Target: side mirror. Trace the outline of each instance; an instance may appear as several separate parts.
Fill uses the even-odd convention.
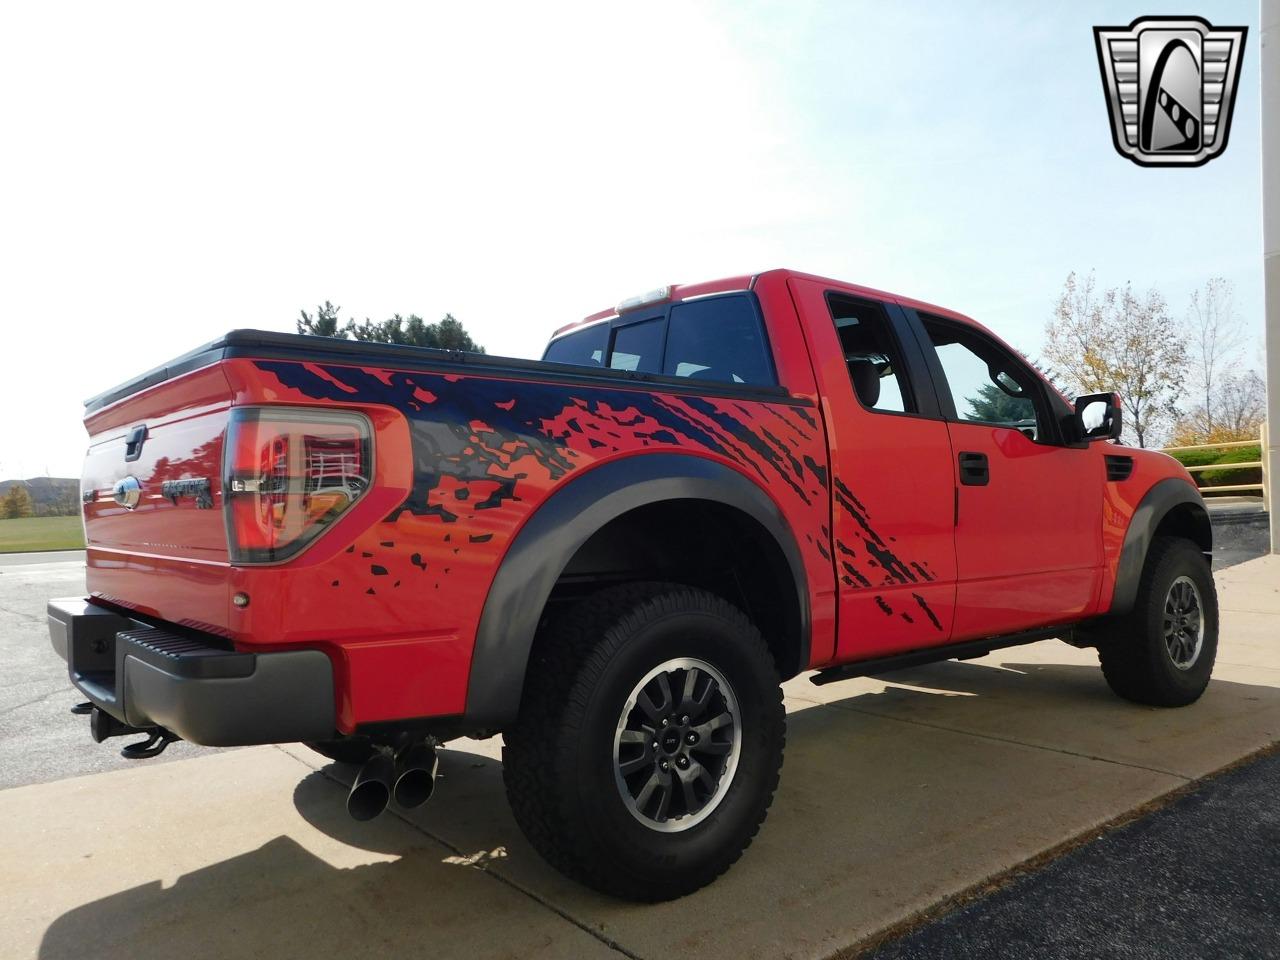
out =
[[[1101,439],[1118,440],[1121,435],[1123,423],[1122,409],[1118,395],[1110,392],[1079,397],[1075,401],[1075,424],[1078,429],[1078,437],[1082,440],[1089,441]]]

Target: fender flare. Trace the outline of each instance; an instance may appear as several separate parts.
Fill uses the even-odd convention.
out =
[[[775,538],[790,568],[799,601],[800,670],[808,664],[811,623],[807,580],[798,544],[778,506],[764,490],[736,470],[702,456],[656,453],[629,457],[596,467],[565,483],[534,511],[510,545],[492,582],[477,629],[469,674],[465,718],[468,728],[499,729],[517,717],[529,656],[542,612],[556,582],[579,548],[607,523],[636,508],[664,501],[687,499],[709,500],[737,508],[761,524]]]
[[[1130,520],[1117,566],[1115,586],[1108,614],[1125,615],[1133,609],[1148,550],[1159,525],[1171,511],[1185,504],[1191,505],[1192,511],[1203,525],[1202,533],[1205,541],[1202,546],[1207,554],[1212,550],[1212,532],[1207,509],[1200,494],[1193,485],[1182,479],[1169,477],[1154,484],[1139,503]]]

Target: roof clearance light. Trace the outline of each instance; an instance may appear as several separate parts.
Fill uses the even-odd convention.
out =
[[[621,301],[615,309],[618,314],[670,300],[672,287],[667,285]]]

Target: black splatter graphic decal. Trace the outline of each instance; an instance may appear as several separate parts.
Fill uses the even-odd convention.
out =
[[[383,377],[363,368],[258,360],[258,367],[275,375],[282,384],[315,399],[386,404],[399,408],[410,418],[415,459],[414,487],[406,501],[386,518],[392,523],[403,510],[453,523],[458,515],[432,496],[449,477],[455,501],[483,491],[487,496],[475,505],[477,510],[498,508],[504,501],[518,499],[517,477],[494,476],[494,471],[511,472],[513,465],[528,457],[538,462],[553,482],[574,469],[578,453],[564,443],[570,435],[584,433],[580,414],[564,416],[575,408],[595,418],[629,430],[643,440],[672,445],[693,443],[740,463],[765,481],[781,479],[806,506],[811,499],[798,480],[800,465],[777,437],[765,438],[764,432],[697,395],[672,399],[648,393],[587,388],[570,397],[566,386],[534,382],[522,383],[514,393],[511,383],[472,377],[459,389],[445,375],[394,371]],[[811,426],[817,425],[801,407],[790,407]],[[650,420],[658,429],[636,430]]]
[[[451,526],[463,520],[466,545],[504,548],[513,518],[485,524],[482,514],[528,500],[532,510],[557,482],[600,457],[651,447],[707,451],[734,463],[783,502],[793,498],[794,506],[785,508],[796,532],[829,570],[831,566],[825,440],[815,418],[795,403],[735,402],[724,399],[534,381],[516,382],[483,377],[276,360],[256,360],[255,365],[289,389],[316,400],[392,406],[408,419],[413,460],[411,491],[383,519],[390,525],[406,514]],[[411,566],[423,572],[438,554],[429,549],[413,554]],[[375,565],[385,571],[393,570],[392,558],[379,556]],[[391,550],[395,543],[383,529],[378,545]],[[452,568],[431,564],[436,577],[447,575]],[[822,538],[805,532],[823,524]],[[364,559],[375,557],[365,543]]]
[[[906,584],[931,581],[935,578],[927,569],[926,565],[913,561],[902,561],[888,544],[895,538],[884,539],[871,525],[869,511],[840,478],[834,477],[835,501],[855,522],[862,531],[861,538],[871,564],[881,569],[884,583]],[[836,544],[841,552],[853,556],[855,552],[841,541]]]
[[[827,469],[819,464],[809,455],[804,455],[804,462],[824,490],[827,488]]]
[[[935,628],[940,631],[944,628],[934,613],[923,598],[918,594],[913,592],[912,595],[916,602],[927,616]]]
[[[928,568],[928,564],[913,560],[903,561],[888,544],[896,540],[891,535],[886,540],[873,527],[870,521],[870,512],[839,477],[833,477],[835,502],[854,520],[861,532],[861,539],[870,565],[880,569],[882,585],[916,584],[935,580],[935,576]],[[840,561],[846,574],[841,579],[848,586],[871,587],[871,580],[855,566],[856,551],[842,540],[836,539],[836,549],[846,558]],[[912,597],[936,629],[942,630],[941,623],[922,596],[913,592]],[[892,614],[892,608],[879,596],[875,596],[876,605],[886,614]],[[899,614],[906,623],[915,623],[914,619],[905,611]]]

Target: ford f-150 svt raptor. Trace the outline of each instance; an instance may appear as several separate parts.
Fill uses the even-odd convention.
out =
[[[785,731],[779,681],[809,670],[815,683],[1055,637],[1097,650],[1105,679],[1120,697],[1165,707],[1192,703],[1206,687],[1216,654],[1217,616],[1208,514],[1188,474],[1167,455],[1117,445],[1121,414],[1113,394],[1067,401],[1013,350],[969,318],[921,302],[815,276],[782,270],[656,291],[557,331],[540,362],[239,330],[88,402],[83,496],[88,596],[49,604],[51,639],[86,702],[94,738],[138,734],[127,755],[150,756],[177,737],[212,746],[304,741],[331,758],[362,764],[347,805],[357,818],[424,801],[433,786],[435,747],[455,737],[503,734],[505,786],[518,823],[548,861],[585,884],[628,898],[674,898],[708,883],[739,858],[764,819],[779,777]]]

